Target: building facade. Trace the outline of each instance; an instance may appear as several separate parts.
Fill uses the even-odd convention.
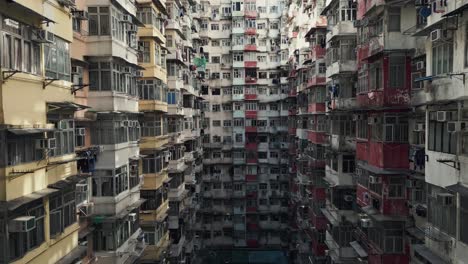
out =
[[[288,9],[288,29],[292,36],[290,56],[290,83],[297,92],[296,116],[297,124],[291,126],[297,133],[297,176],[291,187],[291,200],[297,214],[291,224],[293,230],[310,232],[309,238],[293,237],[298,243],[291,253],[297,263],[457,263],[465,260],[466,233],[461,224],[465,216],[464,201],[467,189],[463,179],[464,114],[463,105],[464,68],[466,51],[463,14],[467,4],[462,1],[448,3],[427,1],[400,3],[384,1],[332,1],[289,2]]]
[[[288,115],[287,84],[281,65],[281,34],[283,1],[223,1],[207,2],[201,1],[201,27],[200,32],[201,44],[199,48],[207,62],[204,83],[202,83],[203,108],[205,112],[203,145],[204,149],[204,167],[196,229],[196,237],[200,237],[198,247],[206,249],[227,248],[248,248],[277,249],[286,248],[288,244],[288,202],[287,198],[289,186],[287,126]]]

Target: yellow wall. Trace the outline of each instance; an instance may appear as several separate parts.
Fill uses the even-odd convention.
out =
[[[22,264],[26,263],[39,264],[51,264],[55,263],[59,260],[65,256],[78,245],[78,233],[79,225],[76,223],[64,229],[64,233],[59,236],[55,239],[49,240],[44,243],[40,246],[29,252],[22,258],[12,263],[13,264]],[[46,234],[48,234],[48,228],[49,224],[46,220]]]
[[[47,111],[46,102],[61,102],[68,101],[72,102],[74,98],[70,90],[71,83],[66,81],[55,81],[43,90],[43,78],[29,74],[23,73],[18,73],[2,84],[0,81],[1,98],[0,107],[3,111],[3,122],[10,125],[33,125],[37,123],[46,124],[46,115]]]
[[[144,183],[142,187],[143,190],[147,189],[154,190],[160,188],[162,185],[164,180],[168,178],[168,175],[166,171],[162,171],[162,172],[154,174],[148,174],[148,173],[144,175]]]
[[[76,175],[77,171],[76,161],[64,163],[64,164],[50,166],[46,168],[47,160],[42,160],[8,167],[0,170],[0,200],[4,200],[8,201],[31,193],[46,188],[50,184],[66,178],[69,176]],[[76,154],[71,154],[50,159],[49,162],[70,160],[74,158]],[[31,171],[35,170],[34,172],[16,176],[11,175],[11,171]]]

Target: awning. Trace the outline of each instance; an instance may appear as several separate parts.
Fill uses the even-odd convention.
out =
[[[64,257],[56,262],[56,264],[70,264],[75,263],[83,258],[86,254],[87,250],[87,246],[82,246],[78,245]]]
[[[416,252],[422,257],[432,264],[448,264],[449,262],[444,260],[436,254],[434,253],[428,248],[423,244],[415,244],[417,245],[412,245],[413,248],[415,252]]]
[[[64,189],[76,184],[82,180],[86,179],[89,176],[87,175],[74,175],[72,176],[66,178],[66,179],[58,181],[54,183],[48,185],[49,188],[57,189],[59,190]]]
[[[362,211],[366,213],[368,215],[373,219],[379,222],[392,221],[405,221],[406,219],[406,217],[402,216],[396,216],[398,215],[393,216],[385,215],[381,214],[378,210],[373,207],[374,206],[369,205],[369,206],[362,207]]]
[[[372,173],[380,175],[406,175],[408,174],[408,170],[402,169],[384,169],[370,165],[366,163],[362,162],[358,162],[357,165],[362,168]]]
[[[338,0],[332,0],[328,5],[323,8],[321,13],[319,14],[325,16],[326,16],[328,12],[334,5],[337,1]]]
[[[47,188],[46,188],[39,191],[26,195],[23,196],[10,201],[7,201],[7,207],[9,211],[12,211],[18,208],[23,205],[27,204],[38,199],[40,199],[58,191],[57,189]]]
[[[461,14],[467,9],[468,9],[468,3],[466,4],[465,4],[455,9],[454,10],[443,15],[441,16],[444,17],[449,17]]]
[[[452,25],[453,26],[455,30],[456,28],[456,18],[454,17],[445,17],[435,23],[428,26],[414,33],[413,36],[428,36],[431,31],[438,29],[450,29]]]
[[[8,131],[16,135],[25,135],[42,133],[47,132],[54,131],[54,129],[50,128],[51,129],[43,128],[37,128],[39,129],[33,128],[9,128]]]
[[[118,214],[114,216],[108,218],[111,219],[121,219],[125,217],[134,210],[140,207],[146,200],[147,199],[139,199],[134,203],[123,210]]]
[[[425,233],[421,230],[415,227],[411,227],[406,229],[406,231],[412,236],[422,241],[424,241],[425,237]]]
[[[76,111],[85,109],[90,108],[90,107],[83,105],[77,104],[73,102],[47,102],[48,110],[49,111],[57,111],[55,110],[64,111]]]
[[[324,215],[326,219],[327,217],[328,223],[329,221],[331,225],[336,226],[339,224],[338,222],[331,214],[326,208],[322,208],[321,211],[323,215]]]
[[[140,155],[133,156],[128,159],[135,160],[139,160],[144,158],[148,156],[146,155],[138,154]]]
[[[326,30],[326,27],[324,26],[314,26],[316,27],[311,27],[305,35],[304,37],[307,38],[314,32],[318,30]]]
[[[28,20],[32,18],[37,20],[38,24],[42,24],[42,22],[51,23],[56,23],[56,22],[46,17],[32,9],[29,8],[19,3],[18,3],[14,0],[0,0],[0,13],[9,14],[20,14],[22,15],[14,18],[14,19],[26,24],[30,24],[30,20],[28,23],[27,19],[23,19],[28,17]]]
[[[353,242],[350,242],[351,247],[354,249],[359,256],[359,257],[364,258],[368,256],[367,252],[363,249],[361,245],[356,241],[351,241]]]
[[[445,187],[448,190],[458,193],[462,196],[468,196],[468,187],[467,187],[461,183],[459,183]]]

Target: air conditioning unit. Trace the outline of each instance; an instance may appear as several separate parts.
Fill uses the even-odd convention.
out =
[[[444,206],[450,206],[454,204],[454,195],[453,195],[449,193],[441,193],[437,194],[437,201],[443,205]]]
[[[127,66],[125,67],[123,67],[123,73],[127,74],[131,74],[131,67]]]
[[[74,11],[73,14],[74,17],[81,20],[88,20],[89,18],[89,13],[87,11],[81,10],[76,10],[78,11]]]
[[[447,111],[437,111],[436,114],[436,120],[439,122],[443,122],[448,121],[449,117],[449,112]]]
[[[132,222],[138,221],[137,220],[137,214],[135,213],[130,213],[128,216],[128,220]]]
[[[86,132],[85,128],[76,128],[75,130],[75,134],[78,136],[85,136]]]
[[[88,185],[86,184],[81,183],[74,185],[76,186],[76,190],[74,191],[79,192],[87,192],[88,190]]]
[[[8,228],[9,232],[22,232],[20,233],[28,232],[36,228],[35,216],[21,216],[9,221]]]
[[[129,32],[137,32],[138,30],[138,26],[133,24],[127,24],[126,26],[126,30]]]
[[[69,124],[67,120],[60,120],[57,124],[57,129],[61,130],[65,130],[69,128]]]
[[[360,224],[362,228],[367,228],[372,227],[372,223],[371,219],[367,218],[361,218],[360,220]]]
[[[32,33],[31,39],[33,42],[42,43],[54,43],[55,41],[55,35],[52,33],[46,30],[40,29],[34,29]]]
[[[417,62],[416,63],[416,70],[421,70],[425,69],[425,62],[423,61],[419,61]]]
[[[353,117],[353,121],[362,120],[363,118],[364,117],[360,114],[354,114]]]
[[[171,152],[167,152],[165,156],[164,157],[165,162],[169,162],[170,161],[172,157],[172,153]]]
[[[49,149],[55,149],[56,147],[56,139],[54,138],[48,138],[46,139],[37,139],[36,142],[36,149],[42,149],[40,150]]]
[[[132,23],[132,17],[129,15],[123,15],[121,22],[124,23]]]
[[[57,0],[58,3],[63,6],[68,7],[75,6],[75,0]]]
[[[415,126],[414,131],[417,132],[425,131],[425,124],[423,123],[419,123],[415,124]]]
[[[71,66],[71,74],[74,75],[81,75],[83,71],[83,68],[80,66]]]
[[[451,37],[451,31],[447,30],[440,29],[436,29],[436,30],[431,31],[430,36],[431,42],[444,41],[442,40],[450,39]]]
[[[456,121],[452,121],[454,122],[447,122],[447,131],[451,133],[456,132],[464,131],[466,128],[466,122]]]
[[[355,198],[351,195],[344,195],[344,200],[347,202],[352,202],[354,199]]]
[[[378,184],[382,183],[382,178],[377,176],[369,176],[369,183],[374,184]]]

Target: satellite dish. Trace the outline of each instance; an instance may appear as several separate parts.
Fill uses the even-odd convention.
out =
[[[432,12],[430,7],[426,6],[422,7],[421,7],[419,11],[419,13],[422,17],[426,18],[430,16]]]

